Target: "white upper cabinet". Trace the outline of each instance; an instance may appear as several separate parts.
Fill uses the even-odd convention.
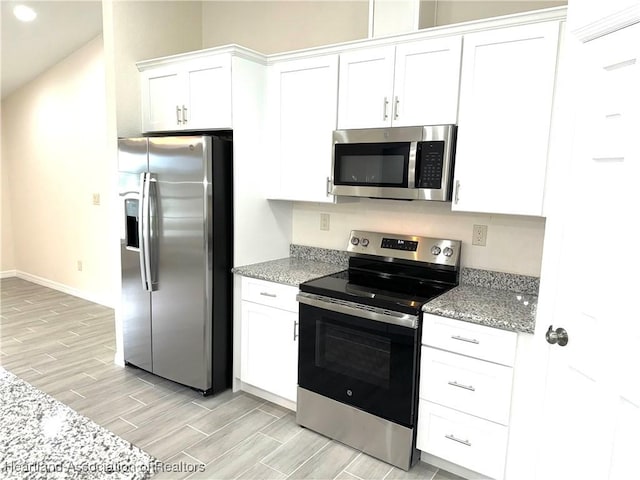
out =
[[[156,69],[147,71],[142,74],[142,111],[143,117],[142,132],[175,129],[181,119],[181,113],[179,109],[182,102],[181,94],[182,90],[182,82],[179,74],[173,67]]]
[[[184,128],[193,129],[218,128],[231,128],[232,124],[231,103],[231,56],[223,55],[212,59],[208,59],[205,65],[193,64],[186,70],[187,84],[186,92],[188,96],[187,100],[190,110],[185,113],[186,123],[182,123]]]
[[[559,22],[546,22],[464,35],[464,39],[457,146],[452,210],[540,216],[542,211],[558,46]]]
[[[328,55],[309,59],[283,61],[269,67],[268,86],[268,122],[270,151],[269,155],[273,158],[275,178],[272,183],[275,188],[270,194],[271,198],[303,201],[326,202],[333,202],[333,196],[327,193],[327,182],[331,172],[332,144],[332,134],[336,127],[338,80],[338,55]]]
[[[363,50],[340,54],[340,73],[338,123],[338,129],[373,127],[385,127],[390,125],[391,121],[390,105],[393,94],[393,71],[395,47],[391,47]]]
[[[191,61],[174,63],[168,66],[163,66],[144,70],[141,75],[142,105],[142,132],[226,128],[231,128],[231,54],[222,54]]]
[[[448,38],[408,43],[397,46],[395,62],[395,77],[393,103],[394,104],[392,124],[398,126],[453,124],[457,123],[458,100],[460,76],[462,39],[458,36]]]
[[[347,52],[340,55],[340,76],[338,122],[338,129],[441,124],[456,123],[460,72],[461,36],[454,36],[449,38],[424,40],[379,48]]]

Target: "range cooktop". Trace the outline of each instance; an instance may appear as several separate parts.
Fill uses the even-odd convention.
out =
[[[349,269],[300,284],[300,291],[389,310],[418,315],[425,303],[458,285],[460,241],[373,232],[352,231],[348,250],[350,254]]]

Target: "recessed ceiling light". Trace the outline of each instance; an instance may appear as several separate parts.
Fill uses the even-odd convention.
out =
[[[14,7],[13,12],[17,19],[24,22],[31,22],[36,18],[37,14],[32,8],[25,5],[18,5]]]

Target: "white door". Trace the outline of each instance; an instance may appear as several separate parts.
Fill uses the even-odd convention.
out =
[[[175,69],[160,68],[145,71],[142,76],[142,128],[143,132],[149,132],[182,129],[182,114],[180,105],[182,101],[183,81],[179,73]]]
[[[542,210],[558,42],[559,25],[557,21],[492,30],[466,35],[464,39],[460,94],[458,134],[455,171],[455,189],[452,210],[525,215],[542,215]]]
[[[332,134],[336,127],[338,84],[338,55],[331,55],[310,59],[298,60],[274,66],[271,72],[269,93],[272,97],[274,111],[272,119],[274,134],[277,138],[275,152],[279,153],[275,163],[279,164],[277,182],[280,188],[275,197],[293,200],[333,203],[333,196],[327,194],[327,181],[331,174],[332,142]]]
[[[232,128],[231,109],[231,55],[222,55],[218,57],[208,58],[205,65],[196,63],[188,66],[185,72],[186,77],[188,97],[184,106],[188,109],[184,115],[184,128],[193,129]]]
[[[387,127],[391,125],[394,66],[394,57],[395,47],[386,47],[345,53],[340,55],[340,69],[338,115],[338,129],[377,127]]]
[[[627,480],[640,477],[637,458],[640,453],[640,316],[637,300],[640,294],[640,250],[637,237],[640,227],[640,23],[583,44],[568,33],[569,58],[576,62],[573,67],[577,73],[570,84],[576,116],[570,164],[566,178],[558,188],[560,204],[553,209],[547,224],[540,303],[549,305],[550,315],[538,319],[536,334],[541,342],[550,323],[554,330],[562,326],[568,333],[568,345],[550,345],[543,428],[539,440],[541,446],[536,478],[543,480]],[[572,130],[569,124],[562,132],[569,134]]]
[[[457,124],[458,96],[459,90],[462,37],[454,36],[448,38],[406,43],[397,46],[396,50],[393,107],[393,126]]]
[[[242,342],[241,381],[292,401],[296,402],[298,344],[297,339],[297,327],[298,317],[297,313],[250,302],[242,301]]]

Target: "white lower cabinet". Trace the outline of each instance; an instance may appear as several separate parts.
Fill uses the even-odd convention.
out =
[[[508,436],[508,427],[501,425],[421,399],[419,406],[419,416],[417,442],[418,449],[487,476],[498,479],[503,478],[506,458],[506,452]]]
[[[242,382],[293,402],[296,401],[298,346],[298,313],[295,298],[298,288],[244,277],[242,282],[241,373]]]
[[[417,442],[418,449],[467,469],[498,480],[504,478],[512,392],[513,371],[517,334],[497,329],[432,315],[424,315],[423,325]]]
[[[425,372],[420,384],[420,397],[429,399],[435,402],[461,411],[505,425],[509,424],[510,405],[512,386],[513,368],[482,361],[460,355],[427,347],[422,347],[422,358],[421,371]]]

